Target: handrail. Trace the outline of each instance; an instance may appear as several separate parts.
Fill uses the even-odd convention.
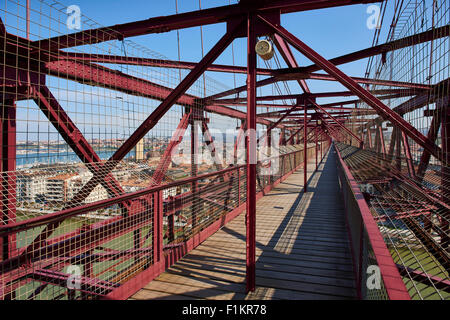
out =
[[[217,176],[221,175],[244,168],[247,165],[243,164],[218,171],[208,173],[176,181],[166,184],[153,186],[137,191],[131,193],[127,193],[113,198],[110,198],[71,208],[65,209],[42,216],[36,217],[21,221],[0,226],[0,237],[6,236],[10,234],[20,232],[46,224],[60,221],[86,212],[100,209],[129,200],[144,196],[153,193],[166,189],[175,187],[187,184],[213,176]],[[280,155],[280,157],[285,157],[297,152],[301,152],[303,149]],[[274,156],[267,159],[275,158]]]
[[[366,291],[363,274],[367,272],[367,268],[369,265],[369,251],[372,251],[375,261],[379,268],[385,292],[388,298],[394,300],[410,300],[410,296],[406,287],[383,238],[376,222],[371,213],[367,203],[358,185],[356,180],[345,163],[337,147],[333,145],[338,157],[338,170],[340,171],[339,178],[341,181],[341,188],[344,194],[344,202],[346,210],[347,225],[349,229],[349,236],[352,247],[352,253],[355,272],[357,276],[357,287],[359,298],[368,298],[368,295],[361,293]],[[349,200],[353,202],[352,204],[357,208],[357,212],[351,211]],[[349,188],[351,193],[346,192]]]

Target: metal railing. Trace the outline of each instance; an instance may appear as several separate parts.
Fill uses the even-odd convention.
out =
[[[0,236],[9,238],[15,249],[11,258],[0,262],[0,299],[94,299],[99,298],[122,299],[130,296],[235,217],[245,210],[246,192],[246,165],[238,165],[232,167],[163,185],[152,186],[142,190],[34,217],[0,226]],[[293,150],[279,156],[279,170],[269,175],[261,175],[262,164],[258,165],[257,190],[259,198],[301,166],[303,162],[303,151],[293,145]],[[309,160],[314,157],[315,147],[309,147],[308,152]]]
[[[332,151],[337,153],[338,157],[337,164],[339,181],[345,207],[347,227],[351,246],[358,296],[361,299],[375,299],[379,300],[394,299],[409,300],[410,296],[380,232],[363,195],[356,181],[344,161],[338,148],[333,145]]]

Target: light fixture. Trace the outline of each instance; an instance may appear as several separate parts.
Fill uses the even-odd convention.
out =
[[[274,53],[274,51],[271,43],[267,40],[259,40],[256,45],[255,48],[256,53],[263,59],[265,60],[269,60],[273,57]]]

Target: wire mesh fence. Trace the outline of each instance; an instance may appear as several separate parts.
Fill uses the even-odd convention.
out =
[[[343,160],[353,175],[369,207],[371,216],[376,223],[392,258],[412,299],[449,299],[449,255],[448,250],[450,233],[447,227],[449,222],[448,214],[449,210],[444,203],[421,188],[419,183],[402,179],[402,172],[391,167],[388,161],[375,152],[339,143],[336,145],[342,156]],[[358,232],[358,222],[350,221],[352,233]],[[352,235],[353,242],[359,240],[359,235]]]

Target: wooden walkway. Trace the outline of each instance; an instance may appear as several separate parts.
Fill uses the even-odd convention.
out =
[[[343,206],[338,189],[335,155],[331,152],[326,157],[317,172],[313,174],[314,162],[310,167],[307,193],[302,193],[303,169],[296,172],[257,202],[257,256],[256,275],[257,291],[245,295],[245,214],[240,215],[201,244],[173,266],[130,298],[133,299],[305,299],[352,299],[356,296],[351,257],[345,226]]]

